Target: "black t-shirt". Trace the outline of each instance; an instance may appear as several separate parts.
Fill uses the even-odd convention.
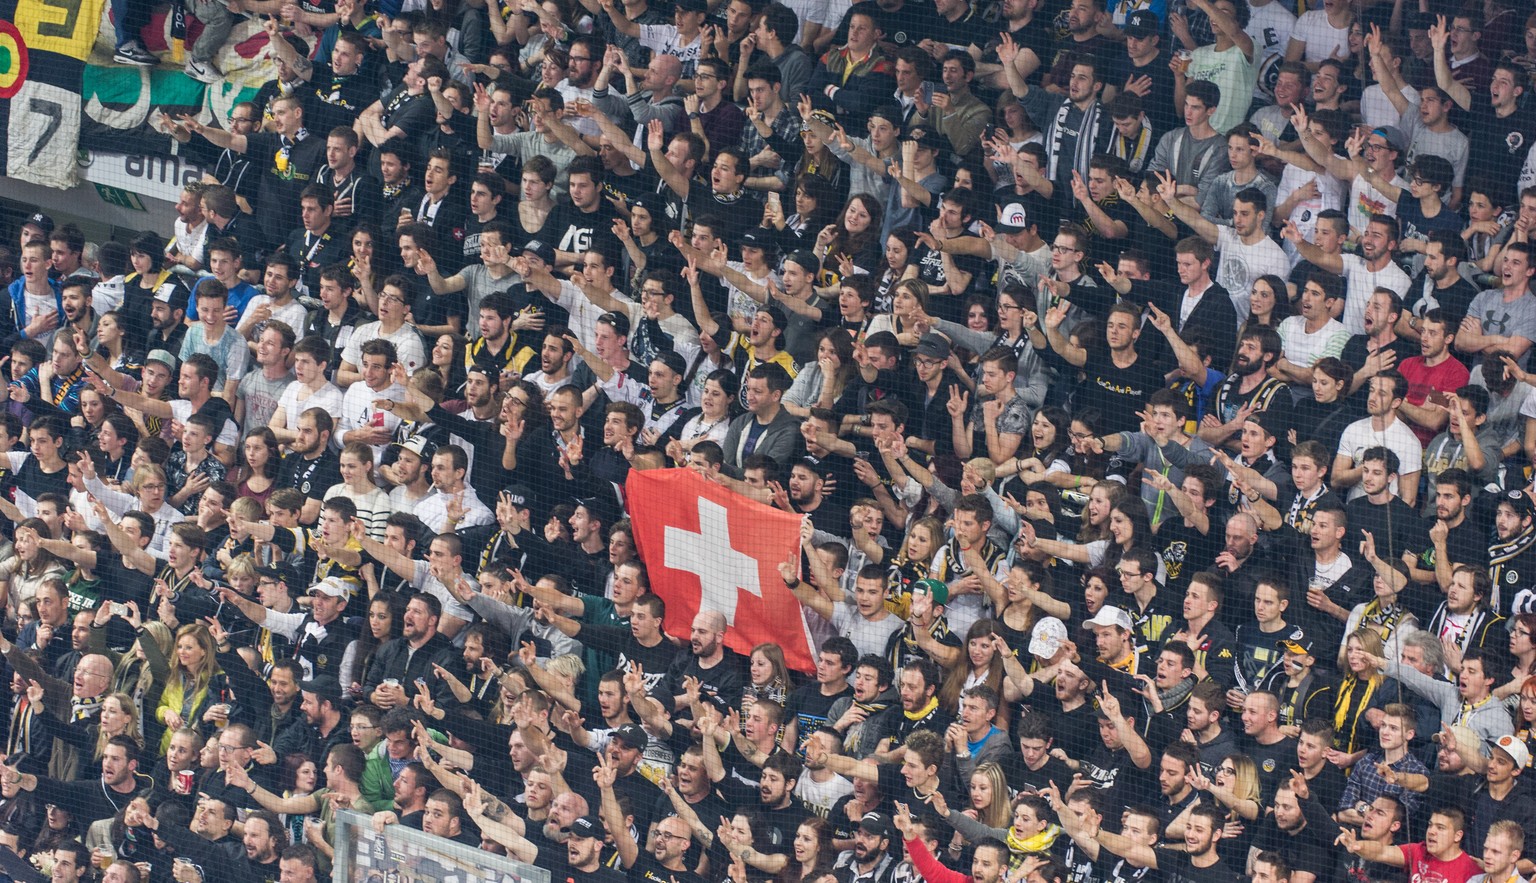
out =
[[[296,488],[308,498],[323,500],[325,492],[331,487],[341,482],[338,456],[327,449],[317,458],[306,460],[302,454],[295,452],[284,456],[275,486],[279,488]]]
[[[337,126],[351,127],[360,113],[378,98],[377,88],[370,77],[359,74],[340,76],[328,65],[316,63],[313,68],[308,85],[296,91],[303,105],[306,124],[313,132],[328,133]]]
[[[1221,548],[1221,537],[1215,532],[1216,525],[1213,520],[1204,534],[1186,523],[1183,518],[1176,514],[1162,522],[1156,533],[1155,545],[1163,560],[1167,575],[1167,586],[1158,593],[1166,592],[1169,597],[1181,597],[1191,578],[1195,573],[1210,569]]]
[[[851,693],[851,688],[845,685],[843,690],[832,696],[825,696],[819,683],[811,682],[797,689],[788,697],[785,707],[785,718],[797,721],[797,744],[793,747],[796,752],[803,751],[806,741],[812,734],[829,725],[827,714],[833,704],[843,697]]]
[[[1147,398],[1165,385],[1163,371],[1148,358],[1139,355],[1129,366],[1122,368],[1116,365],[1107,344],[1095,342],[1087,351],[1087,360],[1083,368],[1086,377],[1077,397],[1077,407],[1095,409],[1103,416],[1103,432],[1135,431],[1140,426],[1136,412],[1143,409]]]
[[[949,283],[943,264],[943,254],[920,244],[911,260],[918,266],[918,278],[930,286],[929,310],[935,315],[948,321],[963,322],[965,294],[987,282],[987,262],[977,257],[965,255],[952,255],[952,262],[958,271],[970,274],[971,278],[966,289],[956,295],[942,294],[935,296],[935,289],[944,289]]]
[[[35,500],[45,493],[53,493],[68,496],[71,489],[68,483],[68,465],[52,473],[44,471],[35,456],[28,454],[22,464],[21,468],[15,471],[17,489]]]
[[[703,215],[713,216],[722,226],[714,231],[715,235],[727,243],[732,258],[739,259],[738,243],[742,234],[759,225],[763,212],[763,203],[756,194],[750,191],[742,190],[734,194],[721,194],[714,192],[709,184],[696,181],[690,185],[687,205],[690,218],[696,221]]]
[[[597,211],[585,212],[569,203],[560,203],[551,211],[540,238],[549,242],[559,251],[580,254],[590,250],[600,241],[612,245],[618,244],[611,231],[614,213],[606,200],[599,198]]]
[[[1522,165],[1536,134],[1536,113],[1521,108],[1507,118],[1497,118],[1490,102],[1479,96],[1473,96],[1474,108],[1459,127],[1470,137],[1468,167],[1476,171],[1479,177],[1488,181],[1498,189],[1496,205],[1514,205],[1516,195],[1513,181],[1518,181]]]
[[[1405,552],[1421,553],[1427,543],[1427,525],[1414,509],[1394,495],[1389,503],[1382,505],[1373,504],[1365,497],[1356,498],[1346,505],[1349,529],[1344,542],[1344,549],[1358,549],[1364,532],[1370,532],[1374,537],[1378,555],[1385,560],[1399,560]]]
[[[905,0],[898,9],[888,10],[873,0],[864,0],[854,4],[844,16],[832,40],[832,46],[843,46],[847,40],[848,23],[853,13],[862,13],[872,16],[883,33],[884,40],[900,48],[918,43],[935,33],[935,13],[931,4]]]
[[[1480,290],[1458,274],[1453,274],[1454,284],[1445,289],[1437,289],[1427,273],[1421,271],[1413,280],[1405,295],[1405,306],[1413,315],[1421,317],[1430,308],[1437,307],[1447,314],[1449,321],[1448,327],[1457,328],[1466,315],[1471,302]]]
[[[1187,853],[1162,847],[1155,847],[1158,868],[1161,873],[1164,883],[1228,883],[1239,878],[1238,869],[1231,868],[1223,861],[1219,860],[1208,867],[1196,867]]]
[[[264,244],[273,245],[283,242],[287,234],[300,220],[300,194],[325,162],[326,137],[310,132],[304,139],[295,143],[273,133],[254,133],[246,136],[246,155],[261,172],[257,203],[255,212]]]
[[[1321,881],[1331,865],[1335,851],[1331,839],[1326,839],[1310,824],[1294,834],[1280,830],[1273,814],[1266,814],[1259,827],[1252,845],[1261,851],[1277,851],[1293,871],[1309,872]]]

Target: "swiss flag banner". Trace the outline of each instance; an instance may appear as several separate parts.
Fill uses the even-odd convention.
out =
[[[666,602],[669,631],[686,640],[693,619],[702,609],[722,612],[730,625],[724,644],[746,656],[759,642],[779,643],[791,669],[814,672],[814,658],[800,605],[777,571],[779,563],[798,559],[801,517],[748,499],[704,479],[688,468],[630,471],[625,485],[636,546],[647,569],[652,590]]]

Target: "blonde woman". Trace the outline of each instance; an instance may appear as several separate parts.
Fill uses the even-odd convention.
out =
[[[109,741],[116,736],[126,736],[143,748],[143,738],[139,707],[131,695],[124,693],[113,693],[104,698],[98,717],[97,737],[92,758],[99,761]],[[91,770],[88,775],[94,777],[95,771]]]
[[[1384,643],[1379,633],[1370,628],[1360,628],[1348,636],[1337,660],[1338,668],[1344,675],[1336,688],[1333,711],[1334,745],[1329,754],[1329,760],[1342,768],[1350,767],[1376,744],[1375,728],[1367,720],[1369,710],[1382,708],[1396,697],[1395,681],[1382,673],[1375,662],[1384,655]]]
[[[210,709],[221,700],[218,694],[223,690],[223,675],[216,661],[216,648],[209,630],[199,622],[181,626],[177,631],[174,647],[174,663],[156,709],[155,719],[166,728],[157,750],[163,755],[167,748],[173,731],[184,726],[199,728],[205,720],[211,721],[217,718],[217,710],[210,718]]]
[[[170,672],[168,660],[174,648],[174,634],[165,624],[157,620],[143,624],[137,603],[131,601],[124,604],[125,612],[119,617],[113,610],[114,604],[103,604],[97,609],[95,623],[100,628],[105,628],[112,618],[119,618],[138,634],[130,650],[122,655],[115,666],[111,689],[113,693],[128,695],[140,716],[136,718],[141,737],[151,737],[159,726],[146,727],[142,715],[143,710],[158,707],[159,692],[167,682]]]
[[[332,486],[325,492],[324,499],[328,500],[337,496],[343,496],[353,501],[357,508],[357,516],[364,524],[369,537],[379,542],[384,542],[385,523],[395,510],[387,493],[375,484],[373,476],[374,461],[372,449],[367,445],[357,442],[350,442],[343,446],[339,459],[339,466],[342,482]]]
[[[979,766],[970,776],[968,790],[968,806],[960,813],[990,828],[999,829],[1007,828],[1011,822],[1011,809],[1008,797],[1009,791],[1005,776],[1001,766],[993,761]],[[968,842],[967,838],[957,830],[948,848],[953,856],[960,856]]]

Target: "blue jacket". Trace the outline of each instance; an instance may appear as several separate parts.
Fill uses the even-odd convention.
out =
[[[11,343],[26,336],[25,328],[29,320],[27,316],[25,292],[25,279],[19,277],[9,285],[8,292],[10,297],[12,309],[12,315],[15,325],[15,332],[6,342]],[[54,294],[58,313],[63,317],[62,290],[59,282],[49,278],[48,283]]]

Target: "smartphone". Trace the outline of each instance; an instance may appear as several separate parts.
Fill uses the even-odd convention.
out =
[[[127,617],[129,610],[125,603],[119,603],[113,602],[110,607],[112,613],[117,616],[122,617]]]
[[[920,93],[923,103],[930,104],[932,100],[935,90],[935,84],[929,81],[924,81],[920,87]]]
[[[779,193],[770,191],[767,197],[767,201],[775,210],[779,210],[781,207],[781,199]]]
[[[426,679],[419,676],[414,682],[418,692],[428,692],[428,685]]]
[[[949,94],[949,89],[943,82],[935,82],[931,84],[931,93],[936,94]]]

